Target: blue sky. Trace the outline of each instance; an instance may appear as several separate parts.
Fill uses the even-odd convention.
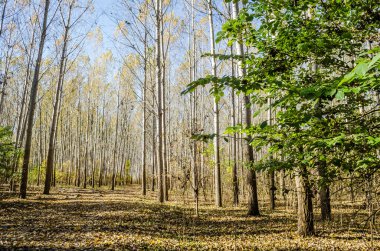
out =
[[[117,67],[122,60],[121,55],[126,56],[127,52],[126,48],[122,49],[122,54],[119,49],[115,47],[116,42],[113,37],[116,27],[116,23],[113,17],[118,16],[124,19],[123,12],[126,12],[125,20],[128,20],[127,12],[124,8],[120,8],[120,0],[93,0],[95,9],[88,23],[92,26],[99,27],[103,33],[103,43],[100,48],[96,47],[94,43],[89,42],[86,46],[86,51],[92,60],[107,50],[111,50],[116,60],[114,66]],[[180,43],[176,49],[179,50],[175,55],[172,61],[175,64],[181,64],[183,54],[184,52],[182,45],[187,49],[187,35],[183,33],[184,37],[183,43]],[[172,0],[174,10],[178,16],[187,19],[185,12],[185,8],[186,2],[183,0]],[[215,22],[216,28],[215,32],[218,32],[220,26],[219,19],[215,12]],[[204,17],[206,13],[196,13],[197,19]],[[222,0],[214,0],[220,9],[221,8]],[[137,2],[138,3],[140,1],[132,0],[123,0],[126,1]]]
[[[112,36],[113,33],[115,29],[115,24],[111,19],[109,16],[112,11],[114,8],[118,0],[94,0],[94,5],[95,9],[94,18],[93,22],[95,22],[96,26],[100,27],[103,32],[104,41],[103,42],[104,48],[102,49],[109,49],[113,50],[113,45],[112,40],[108,37]]]

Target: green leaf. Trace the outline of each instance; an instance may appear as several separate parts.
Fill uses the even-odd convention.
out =
[[[265,121],[260,124],[260,128],[263,129],[268,126],[268,121]]]
[[[380,53],[379,53],[374,57],[373,58],[369,63],[368,66],[369,69],[373,69],[371,68],[380,61]]]
[[[343,100],[345,97],[345,95],[343,91],[342,90],[338,90],[335,96],[336,99],[339,100]]]
[[[361,77],[365,76],[365,75],[368,71],[369,69],[368,64],[365,62],[360,62],[355,68],[355,74]]]

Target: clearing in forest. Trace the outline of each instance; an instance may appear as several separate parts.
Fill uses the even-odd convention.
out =
[[[193,217],[192,202],[170,202],[166,204],[159,204],[152,192],[145,198],[140,195],[140,188],[136,186],[130,186],[123,190],[114,191],[77,189],[71,188],[54,190],[52,195],[48,196],[37,194],[32,195],[26,200],[21,200],[6,194],[2,194],[0,202],[0,249],[17,249],[98,250],[259,250],[380,250],[380,235],[365,233],[360,225],[351,224],[353,227],[347,228],[353,214],[346,209],[340,213],[335,210],[334,221],[325,225],[317,221],[317,236],[313,237],[303,238],[296,235],[296,217],[293,211],[286,211],[283,207],[273,212],[263,212],[261,217],[246,217],[244,208],[227,207],[220,209],[214,209],[212,205],[201,206],[200,218]],[[182,201],[179,196],[176,201]]]

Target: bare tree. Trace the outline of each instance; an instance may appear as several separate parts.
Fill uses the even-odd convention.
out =
[[[157,144],[158,142],[157,148],[158,184],[158,199],[160,203],[164,202],[164,177],[163,173],[164,169],[163,162],[163,125],[162,94],[162,82],[161,47],[161,32],[162,26],[161,28],[162,8],[162,0],[156,0],[155,2],[156,14],[155,12],[156,22],[156,73],[157,103]]]
[[[1,14],[0,27],[0,38],[1,38],[3,31],[4,24],[6,12],[8,1],[9,0],[4,0],[3,2],[3,6]]]
[[[53,169],[55,152],[55,146],[56,130],[58,118],[58,112],[60,99],[62,91],[65,70],[65,62],[67,55],[67,49],[71,24],[72,11],[74,6],[75,1],[71,1],[69,5],[68,16],[67,23],[63,16],[62,9],[61,12],[62,20],[64,25],[64,29],[63,46],[59,66],[59,73],[57,86],[54,103],[53,114],[50,131],[49,138],[49,144],[47,160],[46,172],[45,179],[44,194],[49,194],[51,185]]]
[[[24,150],[24,156],[23,161],[21,182],[20,189],[20,197],[25,199],[26,197],[28,177],[29,161],[30,161],[32,140],[33,129],[34,115],[36,104],[36,100],[38,89],[40,69],[41,67],[42,57],[46,39],[48,26],[47,22],[50,4],[50,0],[45,0],[44,16],[43,21],[39,46],[38,55],[36,61],[33,80],[31,88],[29,107],[28,119],[26,135],[26,140]]]

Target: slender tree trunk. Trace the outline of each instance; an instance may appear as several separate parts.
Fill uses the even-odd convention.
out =
[[[24,117],[24,112],[27,101],[27,95],[29,86],[31,71],[33,56],[32,52],[34,48],[35,42],[35,29],[33,28],[30,45],[30,50],[27,56],[27,65],[22,98],[20,112],[18,119],[17,131],[16,136],[15,146],[15,150],[18,150],[21,146],[23,142],[23,136],[25,132],[25,121],[26,121],[25,117],[27,117],[28,109]],[[14,155],[14,162],[12,168],[12,175],[18,170],[21,151],[15,151]],[[15,182],[14,178],[12,177],[10,186],[12,191],[16,191]],[[41,145],[42,143],[42,135],[40,135],[41,141],[40,139]],[[40,166],[39,167],[39,175],[40,173]],[[40,164],[42,163],[42,158],[41,160]],[[40,146],[42,150],[42,145]],[[41,116],[41,110],[40,113]]]
[[[253,149],[251,145],[250,146],[251,138],[252,137],[248,136],[244,144],[244,150],[245,160],[248,164],[249,169],[247,175],[248,209],[248,215],[255,216],[260,214],[259,209],[257,190],[257,184],[256,173],[254,169],[252,169],[251,165],[254,161]],[[252,117],[250,105],[250,96],[244,96],[245,114],[244,114],[246,126],[248,127],[252,125]],[[237,50],[237,55],[243,57],[244,53],[242,41],[238,41],[236,44]],[[243,78],[246,74],[246,70],[243,62],[241,61],[238,63],[239,67],[239,76]],[[233,10],[234,18],[236,19],[239,13],[238,3],[233,3]]]
[[[147,186],[146,175],[146,170],[147,140],[147,62],[148,58],[147,51],[147,37],[148,35],[146,22],[145,21],[144,32],[145,30],[144,39],[144,73],[143,94],[143,134],[142,155],[142,193],[145,197],[146,193]]]
[[[349,184],[350,190],[350,199],[351,203],[354,203],[355,201],[355,193],[354,186],[353,175],[354,174],[350,173],[350,186]]]
[[[233,167],[232,174],[233,196],[233,202],[234,206],[238,206],[239,202],[239,192],[238,171],[238,166],[237,161],[238,163],[237,146],[237,134],[235,133],[233,134],[232,145],[232,155]],[[232,126],[236,126],[236,104],[235,89],[232,89],[231,92],[231,122]],[[232,70],[232,76],[236,76],[235,67],[235,63],[233,59],[232,60],[231,68]],[[233,55],[233,47],[231,47],[231,55]]]
[[[194,0],[191,0],[191,28],[189,34],[189,54],[190,52],[189,61],[189,74],[190,82],[194,81],[196,77],[196,45],[195,22],[195,15]],[[192,183],[194,195],[195,205],[195,215],[198,216],[199,214],[199,177],[198,173],[197,148],[197,141],[193,139],[191,152],[192,158],[192,165],[193,175],[192,173],[193,178]],[[197,89],[190,95],[190,108],[191,130],[192,134],[196,134],[198,129],[197,126]]]
[[[320,177],[321,177],[322,181],[320,185],[319,191],[320,201],[321,217],[322,221],[330,221],[331,219],[331,214],[330,193],[330,189],[326,179],[327,179],[327,175],[326,164],[325,162],[322,162],[318,168],[318,172]]]
[[[215,195],[215,204],[218,208],[222,206],[222,192],[221,185],[220,162],[220,142],[219,138],[220,134],[219,123],[219,100],[218,102],[219,97],[214,97],[214,135],[215,133],[214,142],[214,159],[215,165],[214,169]],[[208,13],[209,19],[210,41],[210,48],[212,56],[212,74],[217,77],[217,70],[215,54],[215,39],[214,30],[213,15],[213,11],[212,0],[208,0]]]
[[[6,90],[5,90],[8,84],[9,72],[10,64],[11,64],[15,46],[16,45],[12,45],[11,37],[12,38],[13,37],[13,33],[12,33],[10,34],[9,35],[9,39],[7,42],[8,46],[6,46],[7,50],[4,63],[5,67],[4,73],[2,81],[0,79],[0,86],[2,87],[0,93],[0,115],[2,115],[3,111],[5,98],[6,94]]]
[[[69,10],[67,25],[65,27],[63,45],[60,62],[60,66],[57,86],[54,104],[53,117],[52,117],[50,133],[49,137],[49,141],[47,161],[46,171],[45,178],[44,194],[49,194],[51,185],[53,166],[54,168],[55,144],[57,123],[59,118],[60,99],[62,95],[62,88],[64,80],[65,68],[65,63],[69,32],[70,29],[71,17],[73,5],[70,5]]]
[[[3,3],[3,7],[1,16],[0,29],[0,39],[3,33],[3,30],[5,17],[6,11],[8,0],[4,0]]]
[[[269,173],[269,185],[270,203],[270,209],[273,210],[275,209],[275,193],[277,189],[275,185],[275,172],[274,170],[270,170]],[[273,125],[272,118],[272,107],[271,109],[272,102],[270,97],[268,100],[268,107],[269,105],[268,114],[268,125]],[[271,160],[273,159],[273,155],[270,153],[268,153]]]
[[[115,135],[114,149],[113,154],[113,164],[112,179],[111,190],[113,190],[115,189],[116,181],[116,173],[117,159],[116,161],[117,153],[118,135],[119,119],[120,101],[120,85],[119,87],[117,101],[117,111]]]
[[[39,112],[39,144],[40,160],[38,169],[37,182],[37,186],[40,186],[41,174],[41,168],[43,164],[44,159],[43,142],[42,125],[42,108],[40,103]]]
[[[155,185],[156,187],[155,178],[155,172],[157,164],[157,142],[156,138],[157,132],[157,125],[155,122],[156,118],[155,117],[154,112],[152,112],[152,132],[153,138],[152,136],[153,141],[152,146],[152,182],[152,186],[151,190],[154,191],[155,191]]]
[[[83,188],[86,189],[87,187],[87,182],[88,168],[89,150],[89,137],[91,129],[90,117],[91,115],[90,114],[91,108],[90,110],[91,102],[91,87],[90,85],[89,87],[87,103],[88,104],[87,111],[87,118],[86,135],[85,137],[86,141],[85,150],[84,171],[84,175]],[[89,79],[89,86],[91,83],[91,81]]]
[[[162,4],[162,0],[156,0],[156,60],[156,77],[157,99],[157,122],[158,136],[157,157],[157,161],[158,171],[157,169],[158,177],[158,199],[160,203],[164,202],[164,175],[163,170],[164,172],[163,161],[163,122],[162,99],[162,76],[161,53],[161,28],[162,8],[161,10]]]
[[[75,164],[75,157],[76,153],[75,152],[75,148],[73,142],[74,133],[73,126],[72,122],[70,122],[69,129],[70,136],[69,137],[69,145],[70,163],[69,172],[67,176],[67,183],[70,187],[72,180],[72,176]],[[73,117],[71,112],[68,111],[67,113],[67,117]]]
[[[105,136],[106,132],[105,127],[105,97],[103,96],[102,114],[101,139],[100,149],[101,153],[101,159],[99,168],[99,172],[98,185],[100,188],[103,184],[103,180],[105,167],[105,151],[106,147],[105,146],[106,142],[106,138]]]
[[[169,197],[168,196],[168,173],[167,150],[167,136],[166,109],[166,76],[165,78],[166,70],[166,57],[164,47],[164,36],[163,29],[164,25],[163,21],[163,17],[162,15],[160,19],[161,23],[161,55],[162,61],[161,68],[162,68],[161,72],[162,92],[161,90],[162,98],[161,96],[162,108],[162,137],[163,151],[162,155],[163,161],[163,183],[164,201],[168,201]]]
[[[21,182],[20,189],[20,197],[25,199],[26,197],[28,177],[29,165],[30,158],[31,152],[32,139],[33,129],[34,115],[36,103],[36,99],[38,90],[39,79],[39,75],[42,59],[45,42],[47,30],[47,22],[50,3],[50,0],[46,0],[45,3],[44,16],[43,20],[41,37],[39,45],[39,49],[37,58],[36,63],[32,85],[31,89],[29,106],[28,123],[24,153],[22,172]]]
[[[95,180],[96,164],[97,148],[97,140],[96,142],[98,131],[98,106],[97,106],[94,101],[94,106],[96,106],[95,118],[95,122],[92,123],[95,125],[95,130],[94,128],[92,137],[91,158],[91,163],[92,167],[91,180],[92,187],[94,190],[95,186]]]
[[[286,188],[286,182],[285,178],[286,176],[284,168],[282,171],[281,169],[281,173],[280,176],[281,174],[280,180],[281,178],[281,192],[284,202],[286,206],[286,210],[287,208],[287,196],[288,190]]]
[[[365,203],[367,208],[368,214],[368,216],[370,220],[370,224],[374,224],[375,222],[374,208],[373,197],[373,179],[374,175],[371,173],[369,173],[365,175]]]
[[[78,151],[77,155],[77,179],[76,183],[78,187],[80,187],[81,181],[81,169],[82,149],[82,128],[81,130],[82,125],[82,121],[81,102],[81,86],[79,86],[78,109],[77,128],[77,138],[78,142],[77,151]]]

